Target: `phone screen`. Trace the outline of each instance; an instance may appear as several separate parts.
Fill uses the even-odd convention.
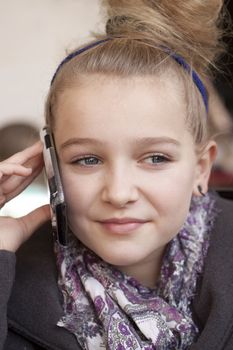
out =
[[[56,238],[60,244],[65,245],[67,244],[67,223],[66,206],[59,169],[54,141],[51,133],[49,127],[45,126],[41,131],[41,139],[44,145],[43,152],[44,161],[45,165],[45,170],[49,188],[50,196],[50,202],[52,213],[52,227]]]

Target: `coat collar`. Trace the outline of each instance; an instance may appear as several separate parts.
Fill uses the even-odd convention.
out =
[[[233,349],[233,337],[232,333],[233,325],[233,305],[232,301],[233,291],[233,276],[232,272],[233,262],[233,223],[232,219],[233,207],[233,201],[227,201],[220,198],[216,198],[216,205],[220,212],[216,220],[213,231],[211,236],[210,245],[207,256],[203,275],[200,280],[193,307],[196,320],[199,325],[201,333],[196,344],[191,347],[192,350],[207,350],[212,349],[219,350],[228,349]]]
[[[16,275],[12,294],[8,306],[8,320],[9,328],[22,335],[27,339],[47,349],[80,350],[77,341],[73,335],[66,330],[57,326],[57,322],[63,316],[62,301],[62,297],[57,285],[57,275],[55,257],[53,251],[53,243],[51,225],[48,223],[38,230],[31,238],[31,239],[22,246],[17,253]]]

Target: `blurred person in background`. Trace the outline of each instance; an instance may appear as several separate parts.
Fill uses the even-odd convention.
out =
[[[226,189],[233,188],[233,120],[231,110],[227,106],[223,97],[216,88],[213,84],[208,84],[209,94],[209,110],[210,132],[213,136],[218,145],[218,151],[216,159],[214,164],[209,182],[210,182],[210,186],[216,189]]]
[[[210,98],[209,99],[209,114],[211,125],[211,131],[212,135],[215,135],[215,139],[218,144],[218,152],[210,179],[210,186],[216,189],[233,189],[233,83],[232,85],[233,77],[233,40],[232,25],[231,27],[233,16],[233,0],[224,1],[228,12],[227,20],[224,25],[226,30],[223,40],[227,48],[226,52],[221,57],[219,63],[219,68],[213,80],[213,85],[208,86]]]

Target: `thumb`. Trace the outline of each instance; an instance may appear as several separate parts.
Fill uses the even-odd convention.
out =
[[[51,214],[50,207],[49,205],[44,205],[34,210],[28,214],[18,219],[22,228],[22,240],[25,241],[33,234],[33,232],[37,230],[40,226],[51,218]]]

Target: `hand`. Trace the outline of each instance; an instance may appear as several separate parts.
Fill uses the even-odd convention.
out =
[[[0,163],[0,208],[8,201],[16,196],[24,190],[38,175],[41,171],[43,167],[43,159],[42,154],[43,146],[41,142],[37,142],[37,143],[21,152],[17,153],[11,157],[1,162]],[[50,218],[50,210],[49,205],[45,205],[20,218],[0,217],[0,249],[8,250],[15,252],[24,241],[28,239],[31,235],[39,226]]]

